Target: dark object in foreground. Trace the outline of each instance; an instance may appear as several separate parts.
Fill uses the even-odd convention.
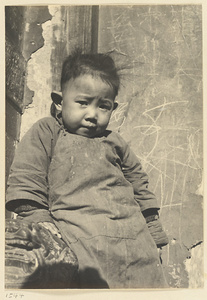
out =
[[[23,288],[27,289],[62,288],[73,288],[74,286],[78,268],[78,262],[76,257],[72,250],[65,244],[63,240],[54,235],[49,231],[39,224],[33,223],[27,223],[18,219],[13,220],[6,220],[5,253],[5,289],[18,289]]]

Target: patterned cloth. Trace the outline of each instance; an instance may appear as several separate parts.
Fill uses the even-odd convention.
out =
[[[51,233],[41,225],[34,223],[26,223],[21,220],[16,219],[14,220],[6,220],[5,249],[5,288],[10,289],[33,288],[31,289],[52,288],[69,288],[73,287],[78,268],[78,262],[76,257],[72,250],[60,239]]]

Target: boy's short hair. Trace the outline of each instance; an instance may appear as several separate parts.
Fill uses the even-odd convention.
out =
[[[112,58],[107,54],[98,53],[96,54],[83,54],[77,50],[67,57],[63,63],[62,69],[61,80],[61,90],[63,90],[65,85],[70,79],[74,79],[80,76],[80,75],[84,75],[88,74],[97,77],[101,78],[104,82],[108,83],[113,89],[115,93],[115,97],[118,93],[119,88],[120,84],[120,81],[115,64]]]

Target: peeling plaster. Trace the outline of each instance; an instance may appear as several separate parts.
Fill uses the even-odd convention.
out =
[[[60,21],[62,16],[61,11],[59,6],[49,6],[49,8],[48,6],[50,14],[53,16],[53,34],[55,37],[57,42],[59,42],[61,39],[61,33],[59,29],[59,27]],[[58,24],[57,25],[57,26],[54,25]]]
[[[190,254],[190,258],[186,259],[185,264],[186,269],[188,274],[189,280],[189,288],[202,288],[204,284],[204,278],[203,259],[203,243],[198,243],[197,245],[193,245],[190,251],[191,255]]]
[[[41,118],[51,115],[50,114],[51,99],[50,98],[52,82],[51,61],[51,57],[52,47],[54,35],[53,28],[54,22],[56,25],[60,17],[60,8],[54,7],[49,9],[52,16],[52,19],[45,22],[41,24],[42,28],[42,36],[44,40],[44,45],[31,55],[27,65],[27,86],[34,94],[32,103],[25,107],[25,111],[22,117],[21,134],[21,138],[35,122]],[[27,27],[28,30],[28,24]]]

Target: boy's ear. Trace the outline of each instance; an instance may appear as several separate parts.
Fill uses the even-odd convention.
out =
[[[114,105],[113,110],[114,110],[118,107],[118,103],[116,102],[114,102]]]
[[[51,96],[52,100],[55,105],[56,109],[61,111],[62,109],[62,94],[61,92],[53,91],[51,94]]]

